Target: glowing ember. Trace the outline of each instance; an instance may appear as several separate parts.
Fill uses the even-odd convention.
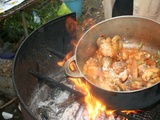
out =
[[[126,114],[132,114],[130,113],[136,114],[140,112],[142,112],[142,110],[122,110],[121,112],[125,113]]]

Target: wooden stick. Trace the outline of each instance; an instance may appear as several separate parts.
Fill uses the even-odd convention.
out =
[[[10,100],[10,101],[5,104],[1,106],[0,105],[0,110],[6,107],[12,103],[18,98],[16,97]]]

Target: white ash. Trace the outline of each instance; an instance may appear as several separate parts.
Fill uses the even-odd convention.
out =
[[[70,96],[70,93],[66,91],[63,91],[59,89],[54,89],[54,91],[51,91],[51,96],[50,94],[48,100],[39,102],[38,107],[39,114],[38,115],[38,120],[88,120],[90,119],[89,116],[88,112],[86,108],[86,105],[81,103],[77,100],[71,101],[73,96]],[[105,113],[103,113],[96,117],[96,120],[121,120],[121,119],[117,117],[117,118],[113,115],[106,116]],[[69,101],[71,103],[66,103]]]
[[[64,91],[64,93],[62,90],[58,97],[55,97],[54,102],[57,104],[62,103],[68,99],[70,93],[68,91]]]
[[[121,120],[121,118],[117,117],[116,119],[114,115],[110,115],[107,120]]]
[[[63,116],[59,119],[62,120],[66,120],[67,117],[67,120],[74,120],[75,118],[75,116],[80,104],[76,102],[74,102],[74,103],[67,107],[62,115]]]
[[[82,106],[81,106],[79,110],[75,119],[76,120],[89,120],[90,119],[89,116],[88,112],[84,105]]]
[[[50,92],[52,89],[45,84],[39,89],[37,89],[32,93],[36,93],[32,95],[34,96],[30,98],[32,98],[31,101],[30,105],[30,109],[35,113],[36,110],[39,103],[43,100],[44,101],[48,100],[49,97],[47,96],[51,93]]]

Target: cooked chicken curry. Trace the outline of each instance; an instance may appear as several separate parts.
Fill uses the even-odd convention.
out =
[[[117,91],[128,91],[137,90],[152,86],[154,84],[160,81],[160,78],[159,51],[155,51],[155,53],[150,53],[141,49],[140,49],[142,45],[140,47],[134,48],[125,48],[123,44],[123,41],[120,36],[117,35],[112,38],[103,36],[100,36],[97,40],[97,49],[94,56],[90,57],[86,62],[83,69],[83,74],[93,83],[101,88],[108,90]]]

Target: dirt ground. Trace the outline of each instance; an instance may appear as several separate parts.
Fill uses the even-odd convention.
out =
[[[96,23],[101,21],[104,20],[104,15],[102,3],[102,0],[83,0],[83,6],[82,10],[83,8],[82,15],[81,17],[84,18],[90,18],[94,19]]]

